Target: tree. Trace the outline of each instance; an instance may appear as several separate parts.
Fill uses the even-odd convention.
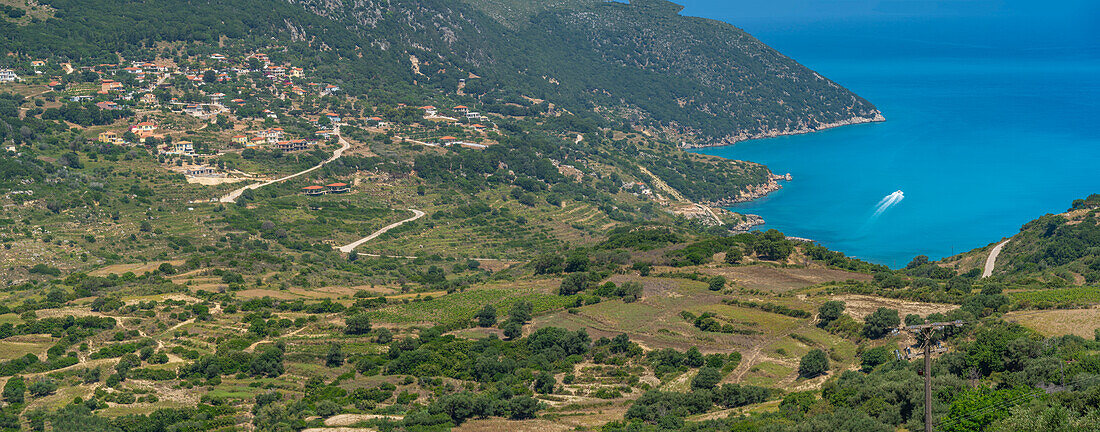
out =
[[[326,366],[331,367],[338,367],[342,365],[344,361],[345,356],[339,343],[334,342],[330,344],[328,353],[326,356]]]
[[[861,365],[864,372],[869,372],[879,365],[889,362],[891,357],[889,349],[883,345],[863,352],[861,355],[862,363]]]
[[[824,351],[815,348],[802,357],[799,366],[799,376],[806,378],[813,378],[821,375],[828,371],[829,365],[828,359]]]
[[[509,311],[510,320],[521,324],[525,324],[532,318],[533,306],[531,302],[523,300],[525,301],[519,301],[515,302]]]
[[[535,399],[528,396],[519,396],[511,399],[509,403],[510,418],[516,420],[530,419],[535,418],[540,403]]]
[[[43,378],[31,384],[28,388],[28,390],[32,396],[40,397],[52,394],[57,390],[57,385],[51,378]]]
[[[382,327],[375,330],[375,342],[381,344],[387,344],[393,341],[393,335],[391,331],[386,328]]]
[[[726,287],[727,280],[722,276],[714,276],[708,280],[708,289],[712,291],[719,291]]]
[[[691,381],[691,388],[694,390],[709,390],[714,388],[722,379],[722,375],[718,368],[711,367],[702,367],[697,374]]]
[[[285,369],[283,363],[284,351],[280,347],[271,345],[265,345],[249,364],[249,368],[253,376],[264,376],[273,378],[282,375]]]
[[[782,233],[774,229],[770,229],[757,239],[754,245],[754,250],[759,257],[766,260],[773,260],[777,261],[784,260],[793,252],[793,245]]]
[[[818,310],[820,319],[822,324],[826,325],[842,316],[846,306],[844,302],[834,300],[832,301],[828,301],[821,305]]]
[[[475,316],[478,322],[478,327],[491,327],[497,324],[497,318],[496,309],[491,305],[485,305]]]
[[[929,257],[925,255],[919,255],[914,257],[910,263],[906,267],[906,269],[914,269],[922,266],[929,263],[930,261]]]
[[[917,314],[909,314],[904,317],[904,322],[906,326],[910,326],[924,324],[925,320]]]
[[[556,382],[555,378],[548,372],[544,371],[537,376],[534,385],[534,390],[539,393],[548,394],[553,393]]]
[[[506,322],[502,328],[504,335],[506,339],[510,340],[518,338],[522,335],[522,325],[515,321],[510,321]]]
[[[570,253],[565,262],[564,271],[568,273],[581,272],[587,271],[590,261],[588,254],[583,251],[575,251]]]
[[[744,256],[744,251],[739,247],[735,246],[727,250],[725,257],[725,262],[732,265],[735,264],[739,264],[743,260]]]
[[[366,313],[359,313],[346,319],[346,323],[345,334],[354,335],[363,335],[369,333],[371,329],[371,325],[369,317]]]
[[[896,329],[900,324],[901,321],[897,310],[882,307],[866,317],[863,332],[864,336],[873,339],[881,338],[889,333],[892,329]]]
[[[25,380],[20,376],[16,375],[8,380],[3,389],[3,398],[10,404],[20,404],[24,402],[24,396],[26,389]]]
[[[705,359],[701,353],[698,348],[693,346],[689,350],[685,352],[683,363],[689,367],[699,367],[703,365],[705,361]]]
[[[536,274],[551,274],[563,272],[563,260],[561,256],[550,254],[545,254],[537,257],[532,261],[532,265],[534,268]]]
[[[564,277],[559,288],[559,295],[568,296],[583,291],[588,288],[589,280],[587,273],[570,273]]]

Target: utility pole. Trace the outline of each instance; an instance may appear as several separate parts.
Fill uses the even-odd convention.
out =
[[[933,432],[932,419],[931,364],[931,351],[932,337],[935,331],[950,327],[960,327],[967,323],[961,320],[949,322],[940,322],[908,326],[903,329],[916,337],[919,342],[923,344],[924,368],[924,392],[925,432]]]

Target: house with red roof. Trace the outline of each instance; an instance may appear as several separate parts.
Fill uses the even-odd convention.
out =
[[[307,195],[323,195],[327,193],[327,189],[325,187],[317,185],[307,186],[302,188],[302,192]]]
[[[350,186],[346,183],[339,182],[335,183],[332,183],[325,186],[328,193],[344,193],[350,191]]]

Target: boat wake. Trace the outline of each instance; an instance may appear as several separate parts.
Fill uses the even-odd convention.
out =
[[[887,210],[901,202],[904,198],[904,194],[900,189],[884,197],[877,205],[873,217],[877,217]]]

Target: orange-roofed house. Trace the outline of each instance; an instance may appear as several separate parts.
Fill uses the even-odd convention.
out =
[[[147,93],[142,96],[141,101],[141,102],[146,104],[153,105],[158,104],[158,100],[156,96],[152,93]]]
[[[453,109],[458,112],[460,112],[464,114],[468,112],[469,108],[468,107],[463,105],[458,105],[460,106],[455,106]]]
[[[307,195],[322,195],[327,193],[327,189],[325,187],[317,185],[306,186],[306,187],[302,188],[303,193]]]
[[[231,138],[231,142],[237,144],[244,145],[248,143],[248,139],[247,136],[243,135],[236,135]]]
[[[119,90],[123,88],[123,83],[111,80],[104,80],[101,84],[101,92],[108,92],[114,90]]]
[[[152,133],[157,129],[157,125],[153,122],[147,122],[138,123],[137,125],[131,126],[130,131],[137,134],[146,133]]]
[[[326,185],[327,191],[330,193],[342,193],[350,191],[350,186],[346,183],[339,182]]]
[[[444,136],[440,138],[440,141],[444,143],[450,143],[458,140],[456,139],[458,138],[451,136]]]

